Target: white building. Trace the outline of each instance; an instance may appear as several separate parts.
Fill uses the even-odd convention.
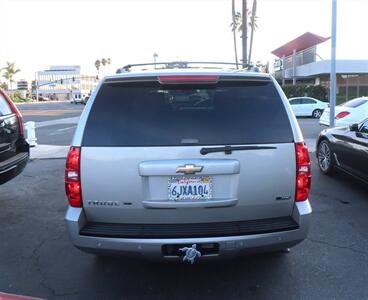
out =
[[[24,79],[20,79],[22,80],[17,81],[17,91],[20,92],[21,96],[23,99],[26,98],[28,90],[28,82]]]
[[[96,86],[98,81],[95,76],[82,75],[81,72],[80,66],[76,65],[66,65],[64,66],[52,66],[47,70],[40,71],[36,72],[36,78],[39,96],[57,100],[70,100],[73,98],[80,98],[91,93]],[[36,90],[31,91],[36,94]]]
[[[331,62],[330,59],[321,59],[317,52],[317,46],[322,43],[326,42],[329,38],[322,37],[308,32],[304,34],[272,51],[272,53],[280,59],[275,60],[274,69],[274,74],[275,78],[284,84],[295,84],[300,83],[322,85],[329,87]],[[361,96],[368,96],[368,60],[356,60],[352,59],[346,60],[337,59],[336,64],[337,92],[337,98],[346,101],[353,98]]]

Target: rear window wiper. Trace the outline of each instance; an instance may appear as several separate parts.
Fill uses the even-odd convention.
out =
[[[226,154],[232,154],[232,151],[249,150],[262,150],[273,149],[277,149],[277,147],[271,146],[225,146],[221,147],[215,147],[207,148],[205,147],[200,150],[201,155],[205,155],[209,153],[219,152],[223,152]]]

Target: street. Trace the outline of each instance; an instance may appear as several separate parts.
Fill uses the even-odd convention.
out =
[[[141,260],[121,258],[103,258],[83,253],[72,246],[67,235],[63,218],[67,207],[67,202],[64,192],[64,171],[65,159],[35,159],[30,161],[22,174],[1,187],[0,206],[0,233],[2,244],[0,248],[0,291],[50,299],[256,299],[368,299],[368,287],[365,282],[368,275],[368,238],[367,231],[368,191],[353,180],[342,175],[331,177],[322,175],[316,163],[315,155],[311,152],[313,180],[310,198],[313,209],[312,221],[309,238],[286,254],[263,254],[241,257],[232,260],[194,264],[154,263]],[[66,103],[43,103],[39,104],[20,105],[25,121],[35,121],[41,125],[36,131],[39,144],[58,145],[69,145],[76,126],[75,120],[85,106]],[[311,144],[321,129],[316,119],[298,119],[305,138]],[[55,124],[55,120],[62,120],[61,124]]]
[[[78,105],[67,102],[53,103],[44,103],[39,103],[22,104],[18,106],[24,118],[24,122],[31,121],[35,121],[37,128],[37,144],[56,145],[69,145],[75,130],[79,116],[84,108],[84,105],[78,104]],[[59,124],[54,120],[61,120],[63,121]]]

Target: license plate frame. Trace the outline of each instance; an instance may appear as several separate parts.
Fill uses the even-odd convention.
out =
[[[212,199],[213,189],[213,180],[212,176],[193,176],[189,177],[183,176],[173,176],[168,179],[168,186],[167,191],[168,195],[168,199],[172,201],[189,201],[208,200]]]

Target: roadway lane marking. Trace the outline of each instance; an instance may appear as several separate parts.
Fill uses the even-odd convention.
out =
[[[48,121],[36,122],[36,128],[40,128],[48,126],[58,125],[63,124],[78,124],[79,118],[79,116],[75,117],[73,117],[60,119],[50,120]]]
[[[54,132],[47,134],[50,136],[52,136],[62,134],[66,131],[71,130],[69,129],[73,129],[77,127],[76,125],[73,126],[64,128],[58,129]]]

